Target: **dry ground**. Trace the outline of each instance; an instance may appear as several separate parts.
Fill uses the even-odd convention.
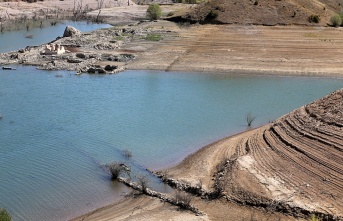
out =
[[[213,178],[218,172],[218,164],[223,161],[230,162],[226,167],[221,178],[224,185],[224,194],[243,202],[262,202],[267,198],[277,202],[285,203],[291,206],[302,208],[312,212],[319,212],[343,218],[343,139],[342,125],[343,113],[343,90],[341,89],[319,100],[298,109],[265,126],[217,142],[202,149],[186,159],[179,165],[166,171],[167,176],[177,179],[182,182],[196,184],[200,179],[207,189],[213,189],[215,182]]]
[[[138,59],[127,66],[128,69],[151,69],[171,71],[220,72],[229,73],[233,71],[239,71],[247,73],[269,74],[310,75],[321,75],[323,76],[342,75],[343,71],[343,51],[339,49],[343,41],[342,28],[321,27],[283,26],[265,27],[267,26],[239,25],[207,25],[179,26],[173,23],[162,21],[148,25],[156,29],[168,29],[173,32],[164,37],[166,38],[158,43],[151,44],[151,42],[133,41],[124,49],[137,50],[139,55]]]

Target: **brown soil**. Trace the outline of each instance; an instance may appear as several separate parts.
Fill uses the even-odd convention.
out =
[[[127,69],[151,69],[171,71],[220,72],[228,73],[237,72],[243,73],[266,74],[329,76],[342,76],[343,70],[342,59],[343,53],[337,46],[343,43],[342,29],[338,28],[322,27],[278,26],[273,27],[246,25],[203,25],[181,26],[166,21],[149,24],[150,27],[156,30],[171,30],[171,32],[163,35],[164,39],[160,42],[132,41],[123,48],[128,49],[139,50],[138,59],[128,65]]]
[[[321,17],[320,24],[325,25],[330,22],[330,17],[342,10],[343,5],[341,0],[273,0],[212,0],[193,8],[190,12],[181,16],[182,19],[186,19],[195,22],[203,22],[231,24],[233,23],[238,24],[261,24],[265,25],[288,24],[296,24],[311,25],[309,18],[310,15],[317,15]]]
[[[339,90],[319,100],[298,109],[263,127],[224,139],[206,147],[189,157],[176,167],[165,171],[167,176],[185,183],[195,184],[201,180],[206,189],[211,190],[220,182],[213,178],[218,175],[218,170],[222,173],[220,179],[224,184],[223,194],[238,202],[250,203],[254,205],[266,203],[270,199],[273,203],[286,205],[303,209],[310,212],[328,214],[327,219],[343,219],[343,142],[342,138],[343,114],[343,90]],[[223,161],[228,163],[224,166],[217,167]]]

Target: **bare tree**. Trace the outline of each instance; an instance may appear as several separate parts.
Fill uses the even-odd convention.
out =
[[[248,114],[247,112],[246,119],[247,125],[250,127],[251,126],[253,121],[255,120],[256,116],[254,116],[250,111]]]

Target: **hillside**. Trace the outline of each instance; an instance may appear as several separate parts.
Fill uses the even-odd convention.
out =
[[[225,196],[228,200],[244,204],[257,206],[296,215],[307,215],[311,213],[324,214],[328,220],[343,220],[343,214],[343,88],[325,97],[298,109],[263,127],[224,139],[206,147],[189,157],[175,168],[166,171],[167,177],[195,186],[201,180],[204,189],[209,192],[216,191],[220,187],[220,195]]]
[[[241,24],[253,24],[274,25],[278,24],[282,25],[297,24],[311,24],[308,19],[310,15],[319,15],[321,19],[320,24],[325,25],[329,22],[332,15],[341,11],[343,6],[343,0],[265,0],[212,0],[194,7],[190,11],[183,15],[172,18],[172,20],[187,20],[192,22],[209,23],[232,24],[230,23]]]

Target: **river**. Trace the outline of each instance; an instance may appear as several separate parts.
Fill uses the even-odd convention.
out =
[[[290,77],[243,76],[232,74],[218,74],[146,71],[126,71],[116,75],[86,75],[76,76],[74,72],[60,71],[52,72],[37,70],[33,67],[18,66],[16,71],[0,70],[0,112],[2,116],[0,123],[0,190],[1,194],[0,207],[5,207],[12,215],[15,220],[64,220],[111,202],[129,190],[119,183],[111,181],[109,175],[101,166],[113,161],[124,162],[132,166],[134,175],[144,172],[145,168],[158,169],[173,165],[201,147],[223,137],[248,129],[245,120],[246,114],[250,112],[256,117],[253,128],[276,119],[284,114],[340,88],[343,83],[342,79]],[[151,185],[163,192],[164,186],[153,180]],[[126,159],[123,153],[126,149],[132,151],[132,158]]]

